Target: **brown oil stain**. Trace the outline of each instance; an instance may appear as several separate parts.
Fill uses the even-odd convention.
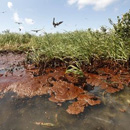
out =
[[[99,87],[108,93],[113,93],[118,92],[124,89],[124,87],[129,85],[130,83],[130,73],[127,69],[127,68],[115,62],[109,61],[96,62],[96,61],[91,65],[89,65],[85,67],[83,67],[84,77],[76,77],[71,74],[67,74],[65,73],[66,69],[65,66],[61,66],[52,68],[46,68],[44,74],[42,75],[38,75],[40,69],[34,66],[36,65],[32,64],[24,64],[25,56],[24,54],[16,54],[10,53],[5,55],[0,54],[0,72],[3,74],[0,74],[0,97],[1,99],[4,95],[4,94],[10,91],[11,91],[17,94],[19,98],[23,98],[27,97],[32,98],[33,96],[42,95],[46,94],[50,96],[49,100],[58,104],[62,105],[63,102],[70,100],[76,100],[71,104],[69,105],[67,110],[66,111],[70,114],[78,114],[84,111],[85,107],[97,105],[101,103],[101,101],[98,97],[90,93],[89,90],[85,90],[85,87],[88,83],[92,88],[95,87]],[[21,68],[18,67],[20,66]],[[1,71],[4,70],[6,71]]]

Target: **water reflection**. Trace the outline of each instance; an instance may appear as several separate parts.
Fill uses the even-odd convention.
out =
[[[11,93],[7,93],[2,100],[1,98],[0,101],[0,130],[127,130],[130,126],[130,122],[129,124],[130,118],[130,88],[126,87],[124,90],[116,94],[105,94],[105,96],[102,96],[103,93],[97,93],[98,89],[92,93],[94,93],[101,97],[102,101],[102,104],[97,106],[93,107],[90,106],[86,108],[84,112],[76,116],[74,115],[70,115],[64,110],[66,110],[69,103],[69,102],[64,103],[62,106],[57,106],[56,104],[49,101],[47,96],[37,96],[30,99],[30,98],[19,99],[15,94]],[[38,122],[49,123],[54,124],[54,126],[38,125],[35,123]]]

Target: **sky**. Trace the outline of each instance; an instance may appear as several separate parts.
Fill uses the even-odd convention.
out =
[[[93,30],[98,29],[102,26],[108,27],[106,28],[112,27],[107,19],[111,18],[115,23],[117,20],[117,16],[121,16],[125,13],[129,11],[130,7],[130,0],[0,0],[0,33],[5,30],[9,29],[11,33],[12,32],[15,32],[26,33],[24,32],[35,33],[30,30],[32,30],[43,29],[45,32],[50,33],[61,32],[79,30],[85,30],[89,28],[92,28]],[[53,27],[52,23],[54,16],[56,22],[62,21],[64,22],[55,28]],[[21,25],[17,24],[17,22],[23,23]],[[21,28],[21,31],[19,31],[19,28]]]

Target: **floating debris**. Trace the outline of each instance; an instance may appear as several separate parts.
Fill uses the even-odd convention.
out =
[[[35,122],[34,124],[44,126],[49,127],[53,127],[56,126],[52,123],[39,122]]]
[[[70,114],[78,114],[84,111],[85,106],[87,106],[87,103],[84,101],[76,101],[78,102],[74,102],[70,105],[69,105],[67,110],[66,111]]]
[[[80,95],[79,95],[77,99],[78,101],[77,102],[73,102],[73,104],[69,106],[67,110],[66,111],[70,114],[78,114],[84,111],[84,108],[88,106],[89,105],[93,106],[101,103],[101,102],[96,96],[88,94],[82,94]]]
[[[98,120],[103,121],[103,122],[111,124],[113,122],[111,120],[107,120],[99,117],[92,117]]]
[[[124,85],[128,85],[130,82],[130,75],[128,72],[126,75],[126,71],[125,69],[121,71],[116,72],[116,74],[113,73],[115,72],[110,69],[106,67],[107,68],[102,68],[96,69],[98,70],[94,72],[97,72],[97,74],[89,73],[85,73],[86,78],[86,82],[91,85],[93,86],[97,86],[95,87],[99,86],[102,88],[100,89],[105,89],[106,91],[106,92],[110,93],[114,93],[119,91],[123,89],[124,89]]]
[[[119,107],[119,111],[124,113],[125,111],[126,113],[126,109],[120,108]]]
[[[76,98],[77,96],[78,98],[78,95],[84,92],[84,90],[78,87],[74,86],[74,84],[65,82],[66,81],[61,81],[61,80],[57,82],[55,82],[53,83],[53,87],[51,88],[53,95],[52,93],[52,97],[49,98],[50,101],[59,102],[63,102],[67,100],[72,100]]]

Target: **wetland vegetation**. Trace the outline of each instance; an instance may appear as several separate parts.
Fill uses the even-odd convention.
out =
[[[31,58],[31,60],[37,64],[42,62],[46,62],[50,61],[55,58],[58,59],[63,60],[67,58],[71,59],[73,61],[77,61],[80,63],[84,62],[89,63],[90,63],[92,58],[101,59],[110,59],[115,60],[128,61],[128,60],[130,56],[130,11],[122,16],[122,18],[117,17],[117,24],[114,24],[110,18],[109,20],[112,25],[113,25],[113,29],[108,29],[102,26],[100,30],[96,30],[94,31],[90,29],[84,30],[77,30],[73,32],[55,33],[55,34],[43,32],[43,35],[38,36],[27,33],[23,34],[14,33],[10,33],[9,30],[4,31],[0,36],[0,50],[19,51],[28,52],[32,51],[31,52],[33,53],[29,54],[29,58]]]

